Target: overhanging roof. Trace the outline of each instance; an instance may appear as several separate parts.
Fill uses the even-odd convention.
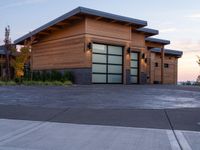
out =
[[[160,34],[159,33],[159,31],[154,29],[146,28],[140,28],[135,30],[138,32],[141,32],[147,35],[148,36],[152,36]]]
[[[48,23],[38,28],[30,33],[27,34],[14,41],[14,44],[18,44],[23,41],[40,32],[48,28],[71,17],[78,14],[83,14],[95,16],[101,17],[118,21],[123,22],[129,23],[138,27],[142,27],[147,26],[147,21],[145,21],[137,19],[126,17],[109,13],[104,12],[96,10],[83,7],[79,7],[63,15]]]
[[[165,49],[164,50],[166,54],[175,56],[180,57],[183,55],[183,52],[179,50]],[[161,48],[152,48],[149,50],[156,53],[160,53],[161,52]]]
[[[146,38],[146,40],[145,38],[146,42],[150,42],[157,43],[165,45],[170,44],[170,41],[168,40],[159,39],[155,38]]]

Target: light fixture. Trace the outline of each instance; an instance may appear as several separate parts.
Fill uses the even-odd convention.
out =
[[[91,42],[87,44],[87,51],[91,51],[92,47],[92,43]]]
[[[145,59],[145,53],[142,53],[142,59]]]
[[[130,54],[131,52],[131,48],[130,47],[127,49],[127,53]]]

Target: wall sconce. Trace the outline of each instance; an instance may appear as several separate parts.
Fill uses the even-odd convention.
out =
[[[91,51],[92,49],[92,43],[91,42],[87,44],[87,48],[86,51]]]
[[[131,52],[131,48],[130,47],[127,49],[127,53],[130,54]]]
[[[145,53],[142,53],[142,59],[145,59]]]
[[[147,63],[147,58],[145,58],[145,63]]]

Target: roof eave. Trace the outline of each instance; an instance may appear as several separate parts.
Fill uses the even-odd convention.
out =
[[[159,39],[155,38],[146,38],[145,41],[148,42],[157,43],[161,44],[166,45],[170,44],[170,41],[168,40]]]
[[[118,15],[113,14],[100,11],[87,8],[83,7],[79,7],[69,12],[46,24],[27,34],[19,38],[14,41],[14,44],[22,44],[22,42],[28,38],[32,37],[31,36],[36,34],[46,29],[47,28],[52,26],[58,23],[71,17],[80,13],[91,15],[98,16],[102,17],[119,21],[123,22],[127,22],[138,27],[138,28],[141,27],[147,26],[147,21],[139,20],[140,19],[135,19]]]

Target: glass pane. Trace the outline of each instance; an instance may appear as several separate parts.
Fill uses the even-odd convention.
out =
[[[95,83],[106,83],[106,75],[102,74],[93,74],[92,77],[92,82]]]
[[[122,56],[108,56],[108,63],[117,64],[122,64]]]
[[[131,53],[131,59],[138,60],[138,53]]]
[[[92,67],[92,72],[99,73],[106,73],[106,65],[97,64],[93,64]]]
[[[131,75],[138,75],[138,69],[131,69]]]
[[[98,53],[106,53],[106,46],[101,44],[93,44],[93,52]]]
[[[138,83],[138,78],[133,76],[131,78],[131,83]]]
[[[136,61],[131,61],[131,67],[136,67],[137,69],[138,65],[138,62]]]
[[[108,73],[122,73],[122,66],[120,65],[121,66],[113,65],[108,65]]]
[[[114,46],[108,46],[108,54],[115,54],[122,55],[122,47]]]
[[[93,62],[102,63],[106,63],[106,55],[94,54],[93,55],[92,60]]]
[[[108,83],[121,83],[122,81],[122,75],[108,75]]]

